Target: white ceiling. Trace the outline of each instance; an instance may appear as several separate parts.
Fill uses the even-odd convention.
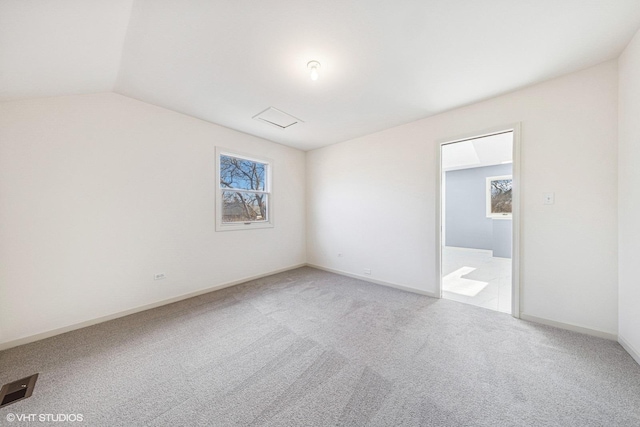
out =
[[[0,0],[0,101],[12,99],[112,91],[118,74],[122,49],[131,10],[131,0]]]
[[[343,141],[468,104],[617,57],[640,26],[640,0],[315,0],[0,0],[0,100],[109,90],[304,150]],[[283,130],[251,118],[271,105],[304,121]],[[311,82],[305,65],[312,59],[321,62],[320,80]]]
[[[474,168],[508,163],[512,163],[513,132],[507,132],[479,138],[472,139],[445,145],[442,148],[442,170],[445,171]]]

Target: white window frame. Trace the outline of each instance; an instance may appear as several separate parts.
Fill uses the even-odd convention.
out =
[[[216,191],[216,231],[246,230],[255,229],[274,228],[272,184],[273,172],[273,161],[269,159],[246,154],[221,147],[216,147],[216,175],[215,179]],[[222,196],[225,189],[221,187],[220,180],[221,166],[220,164],[221,156],[228,156],[259,163],[266,165],[266,170],[265,189],[263,193],[267,195],[267,220],[263,221],[237,222],[223,222],[223,203]]]
[[[511,180],[513,185],[513,175],[503,175],[501,176],[494,176],[486,178],[486,217],[493,219],[512,219],[512,213],[495,213],[491,212],[491,182],[497,180]]]

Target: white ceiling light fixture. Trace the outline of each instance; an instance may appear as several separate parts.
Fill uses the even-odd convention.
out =
[[[319,76],[319,69],[321,68],[321,64],[317,61],[314,60],[307,63],[307,67],[310,71],[310,76],[313,81],[314,81],[318,80]]]

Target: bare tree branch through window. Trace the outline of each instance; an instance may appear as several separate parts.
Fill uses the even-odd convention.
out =
[[[224,223],[237,222],[255,222],[268,220],[268,191],[267,184],[268,164],[226,155],[220,155],[220,185],[222,189],[222,219]]]

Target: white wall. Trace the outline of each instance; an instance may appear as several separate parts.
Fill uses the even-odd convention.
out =
[[[0,344],[65,327],[222,284],[305,263],[305,153],[112,93],[6,102],[0,104],[0,323]],[[215,145],[270,158],[274,161],[273,185],[276,228],[244,231],[215,232]],[[169,278],[154,282],[153,275],[162,271]]]
[[[637,263],[640,259],[640,61],[640,31],[628,46],[619,59],[619,214],[619,339],[636,358],[640,364],[640,283]]]
[[[617,148],[617,61],[610,61],[594,67],[483,102],[377,133],[307,153],[307,182],[308,260],[312,264],[361,276],[365,268],[372,269],[372,279],[405,286],[425,292],[435,292],[436,227],[435,220],[437,158],[436,141],[513,122],[522,122],[522,314],[612,334],[617,334]],[[555,192],[555,205],[543,205],[544,192]]]

